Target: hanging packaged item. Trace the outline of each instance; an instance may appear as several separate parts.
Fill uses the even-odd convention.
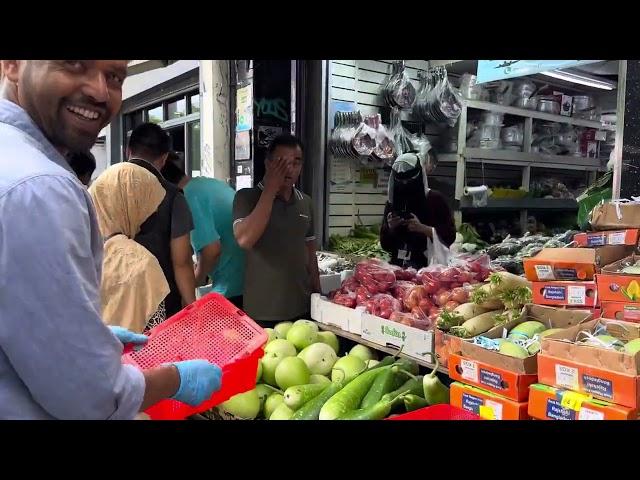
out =
[[[392,65],[392,74],[383,88],[383,93],[386,101],[389,106],[396,107],[403,109],[410,109],[413,105],[416,98],[416,90],[405,71],[404,61],[400,61]]]
[[[462,110],[462,96],[460,92],[451,85],[448,79],[446,69],[442,67],[437,68],[429,71],[425,76],[425,85],[419,89],[420,94],[417,98],[414,108],[414,114],[424,121],[430,121],[439,124],[444,124],[453,127],[456,123],[459,116]]]

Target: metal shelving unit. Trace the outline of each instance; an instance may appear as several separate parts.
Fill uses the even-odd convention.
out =
[[[482,209],[499,211],[520,210],[546,210],[567,211],[578,210],[578,205],[576,200],[568,199],[525,198],[520,199],[489,199],[486,207]],[[460,200],[459,208],[463,210],[468,209],[477,209],[473,207],[470,199],[466,197]]]
[[[472,100],[465,100],[464,102],[467,108],[470,108],[522,117],[549,121],[571,125],[591,128],[603,130],[614,130],[613,126],[603,124],[599,122],[581,119],[565,116],[546,113],[533,110],[523,109],[509,106],[505,106],[488,102]]]
[[[508,211],[520,211],[520,223],[523,231],[526,229],[528,210],[577,210],[577,203],[573,200],[539,199],[527,198],[515,200],[509,199],[491,199],[486,207],[473,208],[470,199],[464,197],[467,163],[489,164],[522,167],[522,188],[528,192],[530,187],[531,169],[536,168],[564,170],[576,170],[589,172],[591,182],[595,179],[597,172],[606,171],[600,159],[570,156],[547,155],[532,152],[533,124],[534,119],[602,130],[612,130],[611,125],[604,125],[599,122],[552,114],[475,100],[465,100],[458,124],[458,153],[441,155],[440,160],[444,162],[456,162],[455,198],[459,203],[459,208],[453,213],[458,226],[462,221],[463,211]],[[524,139],[522,151],[467,148],[466,141],[466,129],[469,109],[481,110],[522,117],[524,121]]]

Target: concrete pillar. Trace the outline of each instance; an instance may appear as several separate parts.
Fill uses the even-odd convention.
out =
[[[231,155],[230,134],[230,68],[228,60],[200,60],[200,83],[201,117],[200,121],[201,143],[201,175],[227,181],[230,176]]]

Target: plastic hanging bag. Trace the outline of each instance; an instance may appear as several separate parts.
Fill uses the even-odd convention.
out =
[[[416,90],[405,71],[404,62],[400,62],[395,64],[394,65],[393,72],[394,72],[384,88],[385,98],[390,106],[395,106],[401,109],[410,109],[414,103],[416,96]]]
[[[428,257],[429,265],[448,265],[450,256],[450,252],[448,248],[443,244],[434,228],[433,231],[433,240],[429,239],[427,241],[427,250],[424,254]]]

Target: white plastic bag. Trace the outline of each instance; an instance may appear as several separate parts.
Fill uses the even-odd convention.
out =
[[[427,240],[427,250],[425,251],[425,255],[428,259],[429,265],[448,265],[450,256],[450,251],[441,241],[435,229],[433,229],[433,241],[430,239]]]

